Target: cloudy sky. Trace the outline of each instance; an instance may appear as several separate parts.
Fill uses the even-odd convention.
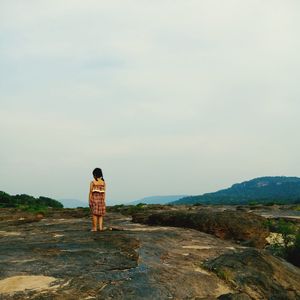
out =
[[[11,194],[25,193],[37,196],[41,195],[57,198],[72,198],[86,200],[92,169],[102,167],[108,188],[107,195],[108,204],[133,200],[152,195],[197,194],[214,191],[251,178],[268,175],[300,176],[300,141],[298,132],[300,127],[300,92],[299,88],[300,58],[300,2],[296,0],[279,1],[275,0],[122,0],[116,1],[80,0],[0,0],[0,139],[0,189]]]

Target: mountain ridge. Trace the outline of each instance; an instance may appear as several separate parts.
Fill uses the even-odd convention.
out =
[[[140,203],[151,204],[166,204],[184,197],[189,196],[187,195],[167,195],[163,196],[157,195],[159,196],[148,196],[125,204],[132,205],[136,205]]]
[[[300,203],[300,178],[293,176],[265,176],[263,177],[259,177],[239,183],[234,184],[229,187],[215,192],[181,198],[176,201],[171,202],[170,204],[195,204],[199,203],[208,204],[249,204],[250,202],[265,203],[271,202],[286,203]]]
[[[64,206],[64,208],[71,208],[84,207],[88,207],[88,201],[85,202],[77,199],[67,198],[63,198],[65,199],[58,199],[58,201],[60,201]]]

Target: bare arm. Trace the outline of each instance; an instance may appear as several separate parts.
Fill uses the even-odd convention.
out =
[[[104,181],[104,192],[105,190],[104,195],[104,202],[106,199],[106,183]]]
[[[92,188],[93,184],[91,181],[90,185],[89,194],[89,206],[91,206],[92,194]]]

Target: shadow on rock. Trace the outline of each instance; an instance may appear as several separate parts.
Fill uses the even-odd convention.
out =
[[[151,225],[158,225],[179,227],[192,228],[207,233],[212,234],[222,239],[232,239],[240,242],[245,246],[251,246],[259,248],[263,248],[267,243],[266,238],[269,234],[268,230],[264,225],[265,218],[254,214],[238,211],[214,211],[207,209],[202,209],[195,212],[189,211],[170,211],[155,213],[144,213],[134,214],[132,217],[133,222],[141,223]]]

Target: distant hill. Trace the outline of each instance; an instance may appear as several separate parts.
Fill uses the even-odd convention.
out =
[[[260,203],[267,203],[271,202],[280,203],[300,203],[300,178],[297,177],[274,176],[276,177],[263,177],[257,178],[247,181],[241,183],[237,183],[226,189],[211,193],[206,193],[202,195],[185,197],[171,203],[172,204],[194,204],[198,203],[209,204],[239,204]]]
[[[2,191],[0,191],[0,208],[3,207],[16,207],[16,208],[20,207],[24,208],[25,207],[31,208],[48,207],[59,208],[63,208],[63,204],[62,204],[58,201],[50,198],[41,196],[37,198],[34,197],[26,194],[9,195],[9,194]]]
[[[63,204],[65,208],[71,208],[84,207],[88,207],[88,201],[84,202],[80,200],[76,199],[59,199],[59,201]]]
[[[128,203],[130,205],[135,205],[140,203],[151,204],[166,204],[170,202],[175,201],[179,199],[188,196],[186,195],[167,195],[165,196],[151,196],[145,197],[141,199]]]

